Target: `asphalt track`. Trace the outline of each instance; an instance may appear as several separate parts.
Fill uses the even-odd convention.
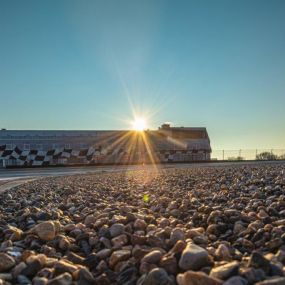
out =
[[[10,169],[0,169],[0,182],[4,181],[20,179],[24,178],[27,179],[50,176],[60,176],[65,175],[84,174],[90,173],[111,172],[117,172],[133,170],[145,169],[162,168],[162,169],[169,168],[186,168],[209,167],[220,167],[240,165],[259,165],[271,163],[272,164],[274,163],[285,164],[285,161],[274,161],[270,162],[266,161],[244,161],[240,162],[221,162],[199,163],[189,163],[167,164],[145,165],[133,165],[91,166],[65,167],[34,168]]]

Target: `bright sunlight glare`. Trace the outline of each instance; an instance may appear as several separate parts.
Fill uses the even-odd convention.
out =
[[[133,130],[140,131],[141,131],[145,130],[147,126],[146,125],[146,120],[143,118],[136,118],[133,122],[132,124],[133,128]]]

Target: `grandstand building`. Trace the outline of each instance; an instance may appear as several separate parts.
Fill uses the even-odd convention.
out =
[[[42,131],[8,130],[4,129],[0,130],[0,167],[11,167],[16,166],[21,167],[59,165],[98,164],[124,164],[147,163],[183,162],[202,161],[206,161],[210,160],[211,149],[210,142],[206,128],[171,127],[169,124],[164,124],[157,130],[147,130],[142,132],[132,131]]]

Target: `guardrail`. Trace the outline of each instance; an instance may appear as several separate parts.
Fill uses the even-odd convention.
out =
[[[285,149],[240,149],[238,150],[212,150],[211,156],[211,160],[227,160],[231,161],[250,160],[285,160]]]

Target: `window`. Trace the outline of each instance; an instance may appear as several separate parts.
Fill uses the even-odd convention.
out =
[[[80,143],[80,149],[87,149],[88,147],[89,146],[85,143]]]
[[[43,150],[43,145],[41,144],[37,144],[36,147],[37,150]]]
[[[56,143],[52,145],[53,150],[54,149],[58,149],[59,148],[59,144],[56,144]]]
[[[30,150],[30,144],[24,144],[24,150]]]
[[[7,144],[6,146],[6,150],[13,150],[15,147],[15,145],[13,144]]]
[[[71,149],[71,148],[70,144],[65,144],[65,147],[63,148],[67,149]]]

